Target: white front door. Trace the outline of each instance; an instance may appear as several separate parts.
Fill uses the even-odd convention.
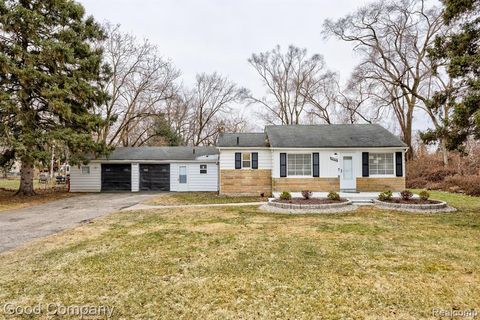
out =
[[[180,167],[179,165],[178,186],[178,191],[188,191],[188,183],[187,166],[181,165]]]
[[[353,156],[354,155],[342,155],[341,159],[340,176],[340,189],[348,189],[352,190],[356,189],[356,181],[354,173]]]

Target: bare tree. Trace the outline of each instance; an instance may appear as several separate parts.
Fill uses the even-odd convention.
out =
[[[239,102],[244,90],[239,88],[227,79],[216,73],[210,74],[203,73],[198,75],[193,89],[187,94],[188,98],[186,101],[189,111],[189,130],[186,141],[195,146],[202,145],[213,144],[220,129],[220,123],[226,119],[234,119],[230,114],[232,104]]]
[[[380,119],[383,109],[377,106],[373,107],[372,104],[375,100],[374,94],[371,83],[367,82],[361,77],[354,73],[342,90],[337,82],[338,93],[336,98],[336,102],[339,106],[341,122],[346,123],[352,123],[350,124],[361,122],[372,123],[376,122]]]
[[[440,10],[435,7],[427,8],[424,0],[382,0],[361,9],[354,13],[336,21],[326,20],[324,24],[325,35],[332,35],[337,38],[355,44],[355,50],[361,54],[363,59],[360,65],[364,78],[375,83],[378,89],[377,96],[382,96],[382,100],[390,102],[402,132],[402,138],[408,146],[412,146],[412,137],[413,111],[422,102],[424,107],[428,107],[424,102],[429,99],[425,94],[425,88],[431,84],[431,69],[428,59],[428,48],[432,45],[436,35],[441,31],[444,25]],[[413,157],[411,151],[408,156]]]
[[[319,121],[329,124],[336,122],[339,114],[338,105],[339,79],[336,73],[327,71],[327,72],[315,76],[308,79],[300,89],[300,91],[305,100],[308,104],[306,111],[309,117],[310,123],[316,123]]]
[[[118,26],[107,25],[108,39],[102,44],[105,59],[111,69],[111,75],[104,89],[110,97],[109,101],[103,105],[99,106],[98,111],[107,121],[107,125],[99,128],[97,140],[102,141],[111,146],[119,145],[128,146],[133,146],[147,139],[148,128],[156,114],[160,111],[166,101],[175,95],[176,89],[174,82],[180,74],[169,62],[160,57],[157,47],[146,40],[140,42],[134,36],[121,32]]]
[[[306,50],[290,46],[284,54],[281,50],[279,45],[272,50],[262,53],[252,55],[248,60],[260,77],[267,90],[267,96],[262,98],[255,97],[249,93],[245,97],[249,104],[256,104],[262,106],[264,118],[268,122],[286,124],[298,124],[302,122],[302,118],[308,111],[313,112],[317,112],[320,117],[328,123],[330,118],[325,106],[324,101],[320,100],[318,95],[325,89],[326,79],[332,76],[332,73],[326,70],[324,60],[322,56],[317,54],[309,57]],[[313,106],[314,108],[308,109]]]

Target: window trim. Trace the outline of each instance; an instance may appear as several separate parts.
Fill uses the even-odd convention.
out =
[[[90,167],[91,166],[81,166],[80,171],[81,171],[81,175],[90,175],[91,172]],[[87,169],[88,172],[84,172],[84,169]]]
[[[313,168],[313,157],[312,153],[296,152],[286,153],[286,175],[287,177],[300,178],[312,178]],[[289,171],[289,159],[290,155],[298,155],[307,156],[310,162],[310,174],[305,175],[298,175],[290,174]]]
[[[252,157],[251,152],[241,152],[241,168],[244,169],[248,169],[246,170],[252,169]],[[249,162],[249,166],[247,167],[244,166],[244,161],[248,161]],[[245,155],[248,154],[249,156],[249,160],[244,160],[244,155]]]
[[[208,174],[208,165],[206,164],[200,164],[199,167],[199,174]],[[202,166],[204,166],[204,168],[202,169]],[[202,170],[203,170],[206,172],[202,172]]]
[[[395,152],[369,152],[369,177],[377,178],[388,177],[395,177],[396,175],[396,167]],[[393,158],[392,160],[393,166],[393,173],[377,174],[379,173],[372,173],[372,166],[370,163],[370,157],[373,155],[377,155],[379,154],[391,154]]]

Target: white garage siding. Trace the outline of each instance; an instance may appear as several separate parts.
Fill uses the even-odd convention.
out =
[[[235,153],[238,152],[258,152],[258,169],[272,169],[272,151],[268,149],[220,149],[220,170],[231,170],[235,169]]]
[[[217,163],[199,162],[193,163],[170,163],[170,191],[210,191],[214,192],[218,191],[218,167]],[[187,170],[187,181],[184,185],[179,183],[179,166],[186,166]],[[207,174],[200,174],[200,165],[207,165]]]
[[[87,165],[77,166],[75,165],[70,167],[70,192],[101,192],[101,167],[100,163],[90,163]]]
[[[140,175],[139,170],[139,164],[137,163],[132,163],[131,166],[131,191],[134,192],[138,192],[139,190],[140,181],[139,176]]]

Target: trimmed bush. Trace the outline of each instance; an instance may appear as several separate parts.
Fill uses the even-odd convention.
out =
[[[291,200],[292,198],[291,194],[289,192],[285,191],[283,191],[280,196],[279,198],[282,200]]]
[[[385,191],[379,194],[378,199],[378,200],[383,201],[387,201],[391,199],[393,195],[392,191],[388,190],[386,191]]]
[[[430,196],[429,192],[425,191],[427,190],[422,190],[419,194],[419,195],[422,200],[428,200]]]
[[[303,190],[301,193],[303,198],[306,200],[310,199],[312,196],[312,191],[308,190]]]
[[[340,200],[340,196],[337,192],[331,191],[330,191],[327,196],[327,198],[333,201],[338,201]]]
[[[413,197],[413,193],[409,190],[404,190],[400,192],[401,197],[405,200],[409,200]]]

